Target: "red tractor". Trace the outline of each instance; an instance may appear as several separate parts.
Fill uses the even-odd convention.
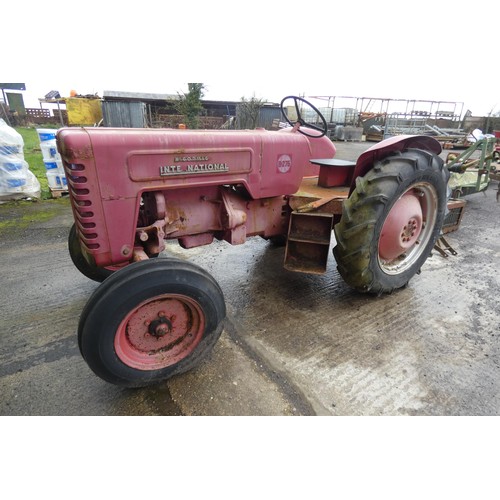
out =
[[[241,131],[88,128],[62,128],[56,137],[64,165],[75,223],[69,234],[69,251],[74,264],[86,276],[101,283],[89,299],[79,320],[78,341],[83,357],[94,372],[108,382],[133,388],[157,382],[193,368],[210,352],[222,332],[226,311],[223,293],[215,279],[200,267],[179,259],[158,257],[165,247],[165,240],[177,240],[184,249],[209,244],[214,238],[241,245],[252,235],[286,244],[284,267],[292,272],[325,273],[333,228],[337,245],[333,250],[338,270],[346,282],[359,291],[380,294],[403,287],[419,271],[439,237],[446,210],[448,172],[439,156],[442,147],[436,140],[425,136],[398,136],[376,144],[361,155],[355,163],[335,159],[335,145],[326,137],[327,123],[319,111],[302,98],[290,96],[281,101],[282,113],[291,126],[276,132],[262,129]],[[317,114],[318,119],[307,123],[302,116],[307,105]],[[296,118],[288,119],[284,104],[295,110]]]

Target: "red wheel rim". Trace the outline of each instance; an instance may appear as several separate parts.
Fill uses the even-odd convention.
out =
[[[422,255],[426,250],[431,241],[437,218],[438,206],[438,195],[436,189],[431,183],[423,181],[415,184],[405,192],[401,196],[392,207],[383,225],[380,235],[378,247],[378,263],[383,272],[390,275],[396,275],[404,272],[417,263]]]
[[[406,193],[394,204],[383,225],[379,242],[379,254],[381,259],[388,261],[394,259],[410,248],[418,240],[422,227],[423,218],[422,209],[417,195],[411,191]]]
[[[183,295],[165,294],[153,298],[143,302],[129,312],[120,324],[115,335],[114,345],[117,356],[126,365],[139,370],[153,370],[165,368],[175,364],[191,354],[202,338],[205,327],[205,317],[198,303],[189,297]]]

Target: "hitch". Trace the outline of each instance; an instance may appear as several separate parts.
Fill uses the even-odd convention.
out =
[[[454,256],[459,255],[442,235],[436,242],[434,249],[440,253],[442,257],[448,258],[448,253],[446,253],[447,251],[452,255]]]

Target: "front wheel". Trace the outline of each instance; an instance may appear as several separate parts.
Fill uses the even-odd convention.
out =
[[[356,187],[344,204],[341,221],[334,227],[337,243],[334,254],[340,274],[349,285],[360,291],[381,294],[403,287],[419,270],[430,254],[440,234],[446,211],[448,173],[440,157],[422,150],[410,149],[405,152],[393,155],[377,163],[364,177],[356,179]]]
[[[86,259],[82,251],[75,223],[73,224],[68,235],[68,250],[72,261],[75,266],[83,275],[92,280],[97,282],[101,282],[114,273],[117,267],[101,268],[90,262]]]
[[[219,286],[212,276],[198,266],[178,259],[146,260],[132,264],[109,277],[96,290],[89,300],[81,316],[78,332],[78,339],[81,352],[86,362],[96,375],[113,384],[129,387],[141,387],[161,381],[194,368],[208,355],[221,333],[226,312],[223,294]]]

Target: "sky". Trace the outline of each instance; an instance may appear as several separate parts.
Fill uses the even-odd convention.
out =
[[[476,116],[500,111],[500,90],[496,50],[498,39],[490,19],[500,17],[500,1],[484,0],[476,6],[444,0],[438,1],[420,0],[414,3],[390,0],[346,2],[325,1],[303,2],[254,0],[250,3],[193,0],[178,4],[148,0],[120,4],[93,0],[76,4],[54,0],[49,3],[8,3],[1,11],[6,20],[0,33],[1,70],[3,81],[27,83],[24,98],[26,107],[39,107],[39,98],[55,89],[65,98],[73,89],[81,94],[102,94],[104,90],[163,93],[187,92],[187,82],[203,82],[207,88],[205,99],[228,100],[256,97],[278,103],[285,95],[318,96],[349,96],[462,102]]]

